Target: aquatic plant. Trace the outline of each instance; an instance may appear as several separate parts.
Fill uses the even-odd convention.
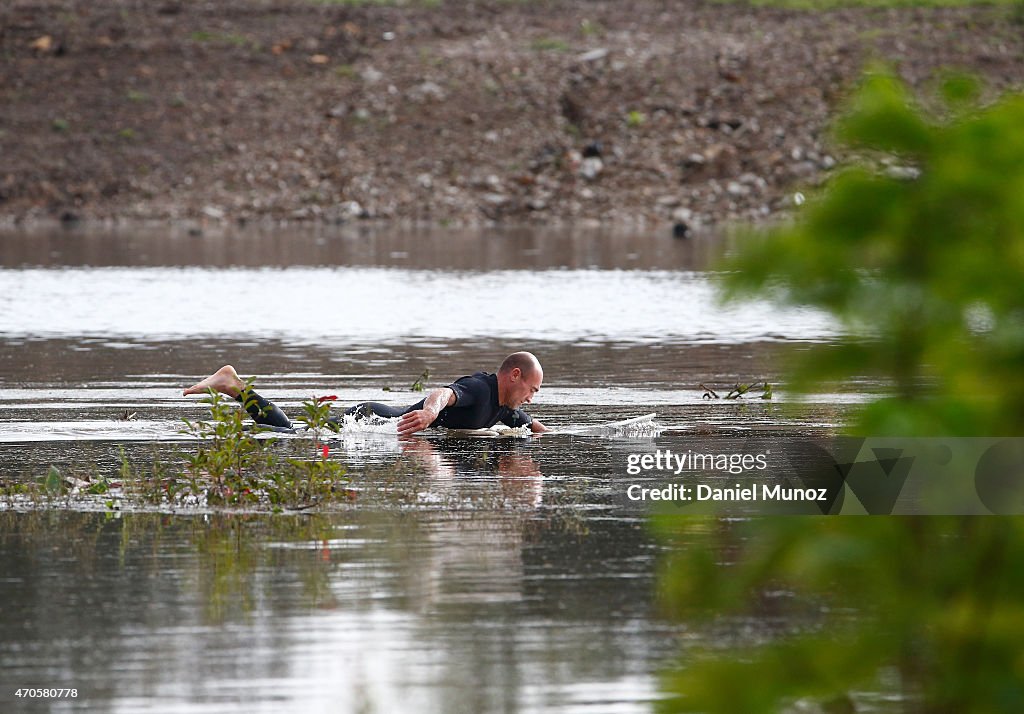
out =
[[[411,386],[411,391],[418,392],[424,391],[426,381],[429,379],[430,375],[429,369],[425,368],[419,377],[415,380]]]
[[[250,427],[234,399],[210,389],[202,401],[210,406],[211,419],[193,422],[186,419],[184,432],[200,441],[197,451],[186,458],[187,470],[182,474],[164,479],[163,494],[150,494],[174,502],[197,503],[216,505],[270,505],[274,507],[304,508],[349,494],[342,486],[348,482],[343,465],[329,458],[329,449],[321,442],[324,430],[338,430],[330,418],[330,399],[311,398],[303,403],[300,420],[306,425],[309,438],[289,440],[287,446],[297,455],[281,458],[277,452],[279,439],[266,436],[267,430],[257,425]],[[239,397],[247,410],[257,407],[250,380]]]
[[[739,400],[750,391],[759,388],[761,389],[760,399],[771,400],[773,397],[772,385],[766,381],[761,382],[745,383],[735,383],[724,398],[727,400]],[[719,399],[723,398],[715,390],[704,383],[700,383],[699,387],[703,390],[702,399]]]
[[[178,497],[184,488],[191,496],[213,503],[234,503],[257,500],[258,487],[273,464],[273,457],[266,444],[256,437],[263,430],[257,427],[251,431],[246,430],[243,413],[233,400],[211,389],[201,401],[209,405],[212,418],[195,422],[185,420],[183,432],[199,440],[200,444],[195,452],[187,458],[187,472],[189,476],[186,484],[179,483],[177,479],[171,479],[167,486],[168,496],[173,499]],[[257,404],[251,395],[251,384],[247,383],[241,397],[245,407],[249,408]]]
[[[421,392],[425,390],[426,383],[430,376],[429,368],[425,368],[422,372],[413,382],[409,388],[409,391],[417,392]],[[381,390],[387,392],[402,391],[394,389],[390,386],[384,386]]]

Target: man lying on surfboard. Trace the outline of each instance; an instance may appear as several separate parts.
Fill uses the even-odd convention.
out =
[[[456,429],[486,429],[500,421],[511,427],[529,426],[533,433],[545,432],[548,428],[519,408],[524,404],[531,403],[543,380],[543,370],[537,358],[529,352],[516,352],[506,357],[496,373],[479,372],[459,378],[448,386],[434,390],[418,403],[404,408],[369,402],[359,403],[345,412],[360,417],[375,415],[388,418],[400,417],[397,428],[399,436],[406,436],[432,426],[440,426]],[[202,393],[211,388],[218,392],[239,399],[245,385],[231,365],[225,365],[209,377],[184,390],[183,395]],[[293,427],[290,419],[274,404],[250,390],[247,394],[246,410],[258,424],[287,429]]]

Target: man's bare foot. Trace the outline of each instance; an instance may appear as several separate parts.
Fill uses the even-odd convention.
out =
[[[213,374],[183,391],[183,396],[192,394],[205,393],[207,389],[211,388],[218,392],[234,397],[239,395],[244,386],[243,381],[239,378],[235,369],[230,365],[225,365]]]

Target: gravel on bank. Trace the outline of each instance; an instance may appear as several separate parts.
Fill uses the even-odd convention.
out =
[[[394,220],[466,225],[571,221],[625,224],[675,224],[680,235],[736,221],[762,220],[788,208],[795,189],[820,182],[841,158],[828,136],[829,121],[869,60],[884,59],[925,95],[941,68],[954,67],[982,75],[993,92],[1023,84],[1024,34],[1006,7],[859,9],[808,12],[705,2],[642,0],[440,2],[407,6],[264,0],[235,1],[13,0],[0,8],[0,224],[38,220],[161,220],[199,222]]]

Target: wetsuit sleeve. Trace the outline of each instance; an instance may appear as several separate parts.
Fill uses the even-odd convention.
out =
[[[481,378],[474,376],[467,376],[459,379],[447,386],[455,392],[456,402],[455,406],[464,407],[487,402],[490,398],[490,390],[486,382]]]
[[[533,418],[521,409],[512,410],[512,411],[500,421],[508,426],[513,427],[529,426],[533,423]]]

